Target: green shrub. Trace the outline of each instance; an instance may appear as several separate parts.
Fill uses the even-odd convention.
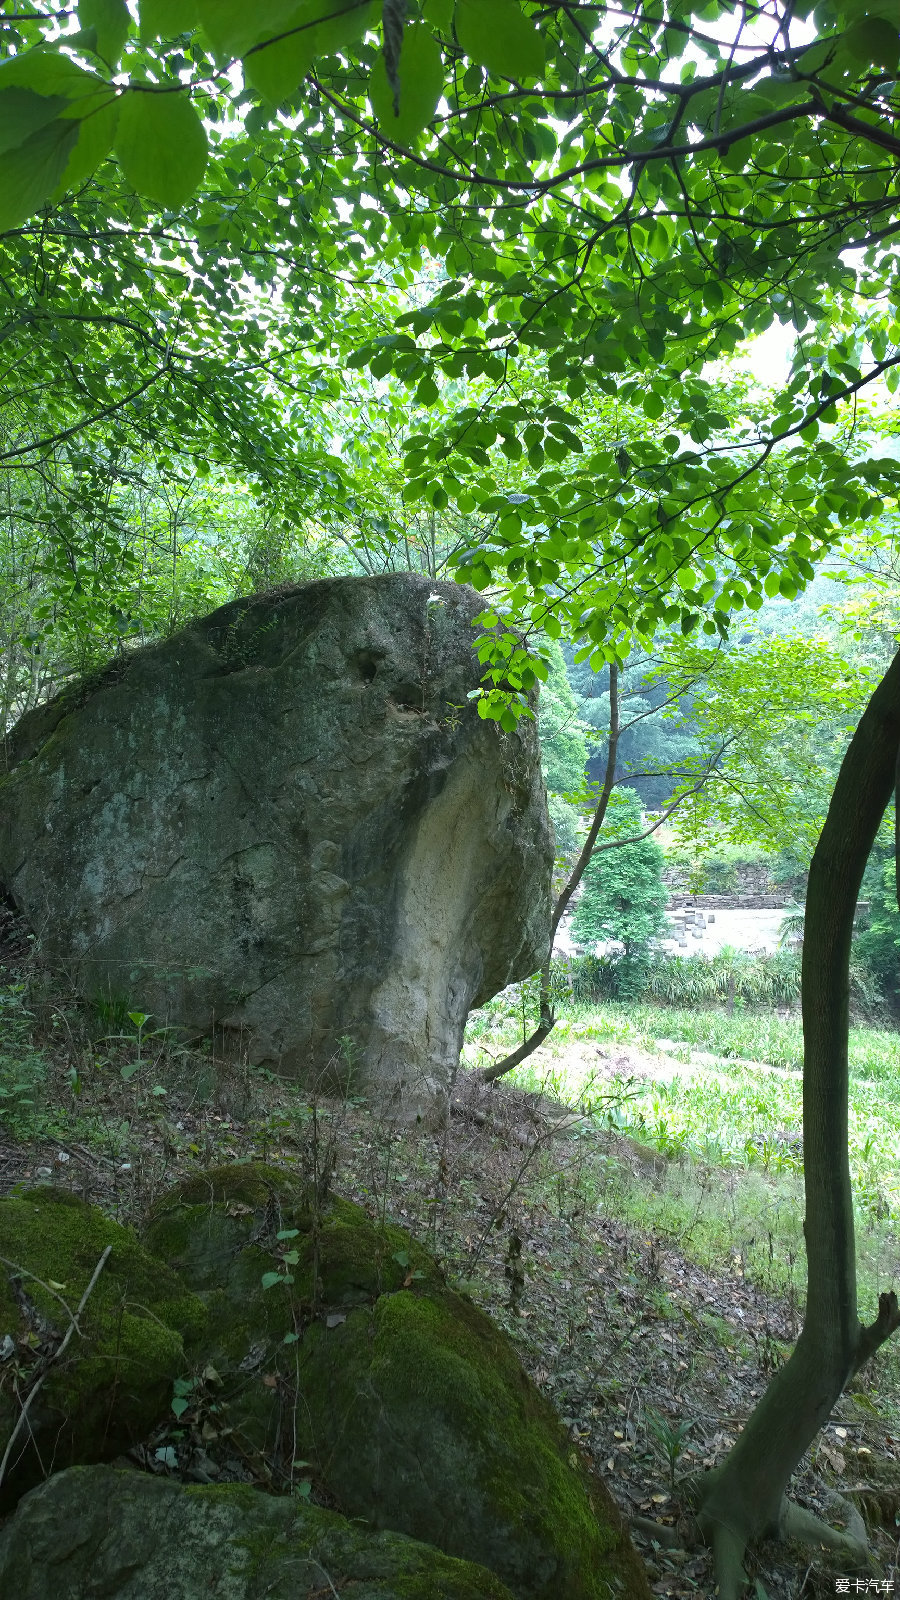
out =
[[[749,1005],[771,1005],[788,1004],[796,1000],[800,995],[801,958],[795,951],[782,951],[752,955],[726,947],[709,959],[699,955],[687,957],[665,956],[655,960],[649,972],[645,992],[648,996],[672,1005],[739,1000]]]
[[[627,996],[673,1007],[738,1005],[763,1008],[795,1005],[800,999],[802,955],[792,949],[752,955],[725,947],[712,958],[696,955],[685,957],[655,954],[645,969],[640,989]],[[551,991],[558,1009],[564,1010],[567,999],[578,1005],[621,999],[620,962],[614,957],[585,956],[554,960],[551,970]],[[863,964],[851,959],[850,970],[851,999],[864,1010],[876,1010],[884,998],[878,984]]]

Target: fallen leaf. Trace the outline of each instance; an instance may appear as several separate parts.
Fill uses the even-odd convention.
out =
[[[327,1329],[332,1329],[346,1322],[348,1316],[344,1313],[335,1313],[327,1314],[325,1321]]]

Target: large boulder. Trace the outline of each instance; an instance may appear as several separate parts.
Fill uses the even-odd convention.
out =
[[[224,1600],[326,1600],[327,1595],[352,1595],[353,1600],[513,1600],[507,1587],[491,1572],[398,1534],[376,1532],[330,1511],[286,1497],[272,1497],[243,1484],[188,1488],[174,1482],[116,1467],[88,1467],[65,1470],[28,1495],[0,1533],[0,1594],[26,1600],[166,1600],[196,1600],[206,1595]]]
[[[343,1514],[413,1537],[496,1572],[518,1600],[650,1600],[649,1584],[613,1500],[570,1441],[547,1401],[529,1380],[509,1340],[473,1302],[447,1288],[433,1260],[400,1228],[372,1222],[359,1207],[338,1198],[314,1207],[288,1174],[257,1163],[201,1172],[170,1191],[154,1208],[143,1236],[146,1244],[182,1272],[208,1306],[210,1332],[203,1355],[215,1368],[215,1396],[197,1392],[196,1407],[181,1420],[203,1439],[214,1464],[221,1439],[228,1450],[236,1440],[258,1475],[267,1470],[274,1487],[286,1488],[298,1458],[315,1489]]]
[[[0,880],[40,936],[45,954],[74,975],[84,995],[113,997],[197,1038],[219,1033],[241,1056],[312,1083],[353,1087],[409,1114],[432,1109],[447,1097],[469,1008],[540,965],[549,932],[552,845],[534,721],[525,718],[511,734],[479,718],[467,697],[480,681],[471,624],[484,602],[470,589],[399,574],[319,581],[232,603],[162,643],[125,655],[24,717],[6,740],[6,773],[0,780]]]
[[[108,1460],[149,1432],[169,1406],[175,1381],[190,1371],[187,1353],[206,1329],[207,1309],[166,1264],[145,1249],[130,1231],[65,1191],[43,1186],[0,1202],[0,1459],[3,1463],[0,1507],[9,1505],[53,1467]],[[78,1306],[90,1284],[94,1283],[79,1315]]]

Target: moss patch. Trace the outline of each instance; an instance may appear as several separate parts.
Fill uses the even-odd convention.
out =
[[[222,1376],[225,1419],[246,1448],[257,1449],[274,1466],[275,1440],[290,1441],[292,1453],[315,1464],[317,1482],[345,1513],[430,1543],[454,1558],[471,1558],[498,1574],[520,1600],[609,1600],[610,1596],[649,1600],[647,1581],[612,1500],[569,1443],[551,1407],[530,1382],[507,1338],[472,1303],[444,1288],[434,1263],[401,1228],[376,1226],[358,1206],[336,1199],[314,1214],[306,1194],[288,1173],[251,1164],[202,1173],[166,1196],[150,1218],[146,1242],[180,1270],[209,1306],[212,1335],[207,1355]],[[264,1289],[262,1275],[277,1272],[282,1278]]]
[[[293,1408],[294,1342],[310,1320],[332,1307],[373,1303],[383,1290],[398,1290],[414,1271],[433,1281],[439,1276],[431,1259],[400,1228],[376,1226],[357,1205],[336,1198],[314,1213],[304,1187],[288,1173],[256,1162],[206,1170],[175,1187],[153,1209],[143,1236],[148,1247],[179,1272],[208,1307],[210,1334],[203,1352],[225,1381],[217,1398],[244,1451],[271,1458],[277,1440],[286,1442],[294,1425],[285,1408]],[[264,1286],[263,1277],[276,1273],[284,1280]]]
[[[383,1296],[372,1310],[356,1310],[340,1327],[310,1329],[302,1346],[298,1419],[304,1453],[316,1452],[321,1478],[344,1512],[411,1533],[455,1555],[465,1554],[497,1572],[517,1596],[568,1597],[572,1600],[608,1600],[609,1595],[648,1598],[648,1582],[610,1497],[570,1445],[554,1413],[528,1379],[506,1339],[472,1303],[447,1291]]]
[[[196,1342],[206,1327],[207,1309],[166,1266],[141,1246],[133,1233],[66,1192],[48,1187],[29,1191],[20,1198],[0,1200],[0,1253],[13,1267],[0,1262],[0,1336],[9,1334],[17,1344],[17,1357],[0,1367],[0,1454],[19,1415],[19,1394],[23,1397],[70,1325],[63,1299],[73,1314],[106,1246],[112,1249],[79,1320],[80,1333],[73,1337],[60,1363],[50,1363],[43,1386],[29,1413],[34,1441],[23,1431],[20,1450],[4,1483],[0,1504],[8,1505],[42,1476],[42,1459],[59,1466],[108,1459],[145,1434],[165,1411],[174,1377],[187,1370],[186,1347]]]

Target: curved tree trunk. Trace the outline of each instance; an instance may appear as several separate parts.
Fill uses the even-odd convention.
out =
[[[742,1559],[748,1540],[778,1532],[789,1478],[854,1373],[900,1324],[896,1294],[882,1294],[876,1322],[863,1328],[857,1316],[854,1224],[848,1151],[849,956],[855,910],[865,865],[896,779],[900,741],[900,657],[899,653],[867,706],[843,762],[809,875],[802,973],[804,1044],[803,1104],[808,1288],[804,1326],[789,1362],[776,1373],[723,1466],[701,1483],[700,1524],[714,1545],[721,1600],[734,1600],[743,1585]]]

